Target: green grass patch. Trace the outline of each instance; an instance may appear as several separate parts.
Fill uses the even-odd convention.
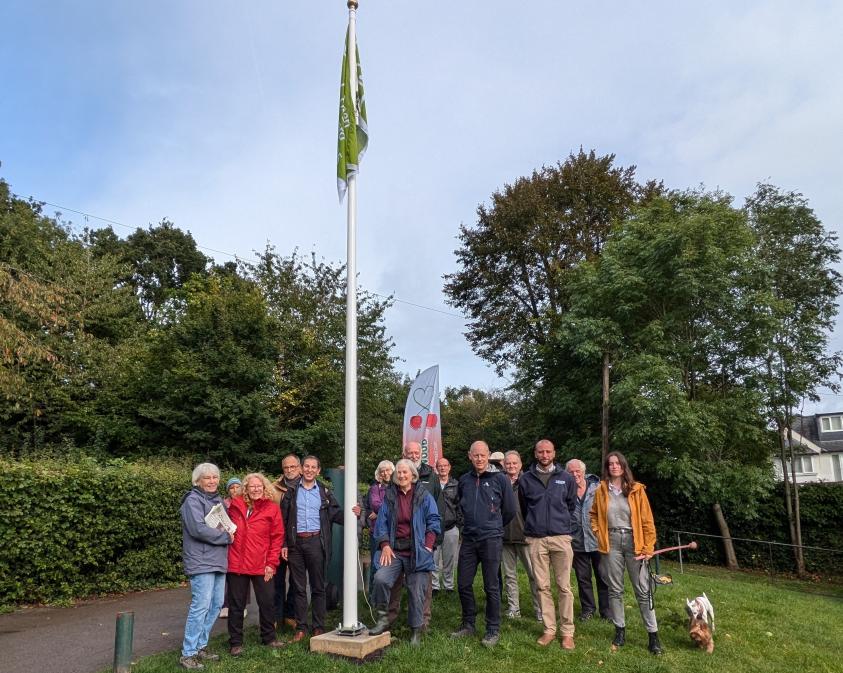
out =
[[[655,658],[646,651],[647,637],[631,590],[626,594],[627,646],[615,654],[609,650],[615,627],[598,619],[577,625],[575,652],[563,652],[558,641],[544,649],[534,644],[543,629],[533,618],[526,578],[521,576],[521,619],[503,619],[500,644],[491,651],[481,647],[479,639],[453,640],[449,634],[461,622],[458,595],[441,594],[434,599],[431,628],[418,649],[407,646],[409,634],[403,613],[393,634],[396,639],[380,660],[364,664],[371,673],[416,673],[423,671],[454,673],[514,673],[590,671],[649,673],[690,670],[695,673],[805,671],[813,673],[840,672],[843,647],[843,587],[793,581],[770,581],[765,576],[701,566],[687,566],[683,575],[674,564],[663,564],[662,571],[673,574],[674,585],[659,587],[654,601],[665,655]],[[268,671],[352,673],[359,670],[359,665],[323,655],[311,654],[305,644],[295,644],[276,652],[260,646],[255,628],[248,630],[243,656],[235,660],[227,654],[227,638],[219,637],[212,641],[211,650],[222,655],[221,661],[205,665],[209,673],[254,673]],[[684,600],[704,592],[711,598],[716,614],[715,651],[711,656],[695,648],[688,636]],[[132,669],[137,673],[171,673],[178,668],[178,652],[144,657]],[[372,623],[367,606],[361,600],[359,616],[366,623]],[[483,608],[482,586],[475,584],[481,616]],[[330,615],[329,624],[338,621],[339,615]],[[482,617],[478,619],[478,633],[482,636]]]

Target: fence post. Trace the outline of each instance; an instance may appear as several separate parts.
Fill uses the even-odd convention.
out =
[[[133,633],[134,613],[130,611],[117,613],[116,621],[113,673],[130,673],[133,644]]]
[[[770,583],[774,583],[774,565],[772,549],[772,545],[768,540],[768,551],[770,566]]]
[[[677,545],[679,548],[678,553],[679,551],[680,574],[684,574],[683,558],[681,546],[681,535],[677,530]]]

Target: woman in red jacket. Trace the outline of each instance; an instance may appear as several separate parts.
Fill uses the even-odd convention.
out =
[[[244,497],[232,499],[228,512],[233,523],[237,525],[235,541],[229,548],[227,574],[229,605],[228,627],[231,655],[238,656],[242,653],[244,609],[247,601],[250,583],[253,589],[259,610],[261,640],[266,645],[274,648],[281,647],[285,644],[277,638],[274,622],[274,576],[277,570],[284,533],[284,527],[279,508],[271,499],[271,484],[265,476],[259,473],[251,473],[244,478]]]

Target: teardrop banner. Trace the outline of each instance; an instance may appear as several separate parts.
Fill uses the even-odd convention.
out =
[[[422,462],[435,466],[436,462],[443,454],[441,436],[438,364],[421,372],[411,386],[405,408],[402,446],[412,441],[417,441],[421,445],[422,455]]]

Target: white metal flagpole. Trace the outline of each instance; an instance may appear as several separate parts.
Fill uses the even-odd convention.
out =
[[[353,173],[347,177],[347,282],[346,339],[345,408],[345,462],[344,515],[343,614],[341,631],[355,632],[362,626],[358,621],[357,598],[357,567],[358,549],[357,520],[351,509],[358,499],[357,478],[357,300],[356,287],[356,264],[357,174]],[[350,86],[355,120],[357,124],[357,87],[356,13],[358,0],[348,0],[349,17],[348,32],[348,61],[350,73]]]

